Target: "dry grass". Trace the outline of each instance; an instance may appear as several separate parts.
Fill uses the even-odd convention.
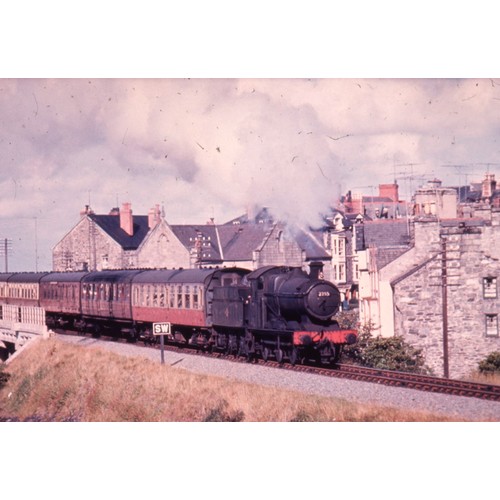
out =
[[[134,421],[150,422],[159,421],[173,422],[220,421],[282,422],[287,421],[375,421],[390,422],[413,421],[423,422],[449,420],[435,415],[351,403],[341,400],[304,395],[299,393],[257,386],[216,377],[196,375],[175,367],[165,366],[140,358],[123,357],[102,349],[74,346],[51,339],[42,341],[21,353],[8,367],[7,371],[11,376],[7,384],[0,392],[0,419],[13,418],[21,420],[125,422]]]
[[[500,373],[495,373],[485,374],[487,373],[474,372],[464,379],[473,382],[494,385],[500,385]]]

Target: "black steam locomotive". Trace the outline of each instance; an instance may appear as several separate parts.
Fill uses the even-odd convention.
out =
[[[264,359],[271,357],[282,363],[285,359],[294,364],[308,358],[324,363],[333,363],[337,361],[344,345],[356,343],[357,333],[352,330],[341,330],[333,317],[339,309],[340,295],[335,285],[321,278],[321,264],[312,263],[310,275],[301,269],[281,266],[267,266],[252,272],[238,268],[157,270],[114,270],[94,272],[42,273],[0,273],[0,314],[2,304],[31,305],[44,307],[49,326],[65,326],[96,335],[124,336],[130,340],[156,341],[155,324],[170,341],[252,358],[260,355]]]

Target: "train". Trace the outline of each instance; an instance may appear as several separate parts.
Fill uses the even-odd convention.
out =
[[[157,342],[159,332],[167,342],[242,356],[252,359],[259,357],[294,364],[310,360],[323,364],[334,364],[338,361],[344,346],[356,343],[358,336],[357,331],[341,329],[335,317],[340,305],[340,293],[336,285],[322,278],[322,264],[312,262],[309,273],[299,267],[279,266],[268,266],[252,271],[237,267],[219,268],[183,269],[106,270],[92,272],[0,273],[0,320],[3,304],[44,307],[48,327],[59,327],[99,336],[103,335],[125,338],[130,341]]]

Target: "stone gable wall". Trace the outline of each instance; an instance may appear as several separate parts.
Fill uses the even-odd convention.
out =
[[[99,228],[98,225],[87,217],[83,217],[80,221],[53,249],[53,271],[100,270],[107,268],[122,268],[124,265],[124,253],[118,243],[117,243]],[[128,262],[135,257],[129,255],[126,261]]]
[[[138,250],[138,266],[142,268],[156,268],[160,267],[169,268],[191,268],[191,263],[189,250],[182,244],[165,221],[161,221],[150,233]]]
[[[483,298],[483,277],[497,277],[500,285],[500,228],[488,226],[469,230],[457,227],[441,229],[442,239],[446,239],[446,263],[448,335],[449,375],[456,378],[465,376],[476,369],[479,362],[491,352],[500,349],[500,337],[486,336],[486,314],[500,314],[500,291],[497,289],[497,298]],[[413,345],[422,349],[426,357],[426,364],[433,369],[436,375],[443,375],[443,267],[442,253],[437,258],[399,282],[394,287],[395,335],[401,335]],[[436,254],[436,239],[439,235],[438,231],[427,240],[428,255]],[[420,247],[424,246],[424,241],[415,244]]]

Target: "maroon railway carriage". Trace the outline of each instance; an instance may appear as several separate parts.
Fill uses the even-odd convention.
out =
[[[22,272],[20,273],[3,273],[0,276],[0,290],[1,298],[4,304],[15,305],[22,307],[31,306],[40,307],[40,279],[48,273],[41,272],[37,273],[33,272]]]
[[[116,270],[112,271],[101,271],[88,273],[81,279],[81,308],[82,320],[79,326],[83,329],[97,334],[104,333],[115,335],[128,334],[134,337],[131,301],[131,286],[133,278],[143,272],[139,270]]]
[[[52,272],[44,275],[40,280],[40,304],[46,311],[47,320],[53,325],[64,326],[73,325],[75,319],[80,317],[81,313],[81,281],[89,272]]]
[[[213,292],[215,287],[238,285],[249,271],[237,268],[226,268],[222,269],[147,270],[138,275],[134,276],[132,283],[132,314],[136,330],[141,338],[152,334],[152,324],[162,322],[171,324],[171,337],[180,342],[186,342],[206,345],[211,334]]]

